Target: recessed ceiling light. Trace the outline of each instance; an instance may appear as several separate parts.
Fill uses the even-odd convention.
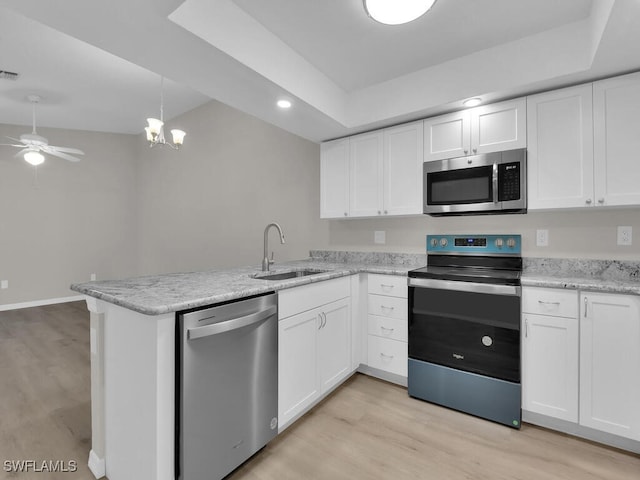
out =
[[[291,107],[292,105],[292,103],[288,100],[285,99],[281,99],[277,101],[277,106],[282,109],[287,109]]]
[[[432,7],[436,0],[363,0],[365,10],[369,16],[378,22],[389,25],[397,25],[410,22],[418,18],[423,15]]]
[[[477,97],[473,97],[475,98],[468,99],[463,102],[463,105],[466,107],[474,107],[480,105],[482,102],[481,98]]]

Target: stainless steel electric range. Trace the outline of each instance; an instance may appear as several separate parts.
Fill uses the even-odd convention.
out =
[[[521,297],[520,277],[522,270],[521,235],[427,235],[427,266],[409,272],[409,333],[408,388],[410,396],[471,414],[515,428],[520,428],[521,416],[520,331]]]

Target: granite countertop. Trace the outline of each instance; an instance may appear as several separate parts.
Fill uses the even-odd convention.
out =
[[[263,273],[260,266],[252,266],[206,271],[156,275],[119,280],[96,281],[71,285],[71,290],[147,315],[157,315],[190,309],[250,296],[299,286],[363,272],[396,275],[406,275],[409,270],[423,266],[426,262],[426,255],[334,252],[318,252],[312,252],[312,257],[304,260],[277,263],[270,268],[270,273],[307,269],[324,271],[323,273],[283,280],[262,280],[251,276]]]
[[[71,285],[72,290],[146,315],[157,315],[195,308],[254,295],[285,289],[359,273],[374,273],[396,275],[406,275],[409,270],[426,265],[426,254],[411,254],[368,252],[310,251],[311,258],[302,260],[278,263],[271,267],[271,273],[307,269],[324,271],[313,275],[282,280],[262,280],[251,276],[263,273],[259,266],[252,266],[197,272],[180,273],[146,276],[122,280],[97,281]],[[574,289],[615,293],[640,295],[640,262],[595,260],[533,258],[523,258],[522,286],[527,286]]]

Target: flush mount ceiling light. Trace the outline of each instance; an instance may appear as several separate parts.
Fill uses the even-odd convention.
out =
[[[277,101],[277,106],[282,109],[289,109],[292,105],[292,104],[289,100],[283,99],[281,99]]]
[[[475,97],[464,101],[463,104],[466,107],[474,107],[480,105],[482,102],[481,98],[477,97]]]
[[[145,129],[148,142],[151,148],[157,145],[163,146],[167,145],[175,149],[179,149],[183,145],[184,137],[187,134],[183,131],[178,129],[173,129],[170,131],[172,135],[172,142],[167,142],[164,135],[163,107],[163,88],[164,78],[161,76],[160,95],[160,119],[152,118],[147,118],[148,125]]]
[[[363,0],[365,10],[370,17],[380,23],[388,25],[398,25],[410,22],[418,18],[423,15],[432,7],[436,0]]]

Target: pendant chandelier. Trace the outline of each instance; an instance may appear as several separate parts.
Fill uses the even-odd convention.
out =
[[[170,132],[172,136],[172,142],[168,142],[165,138],[164,132],[163,109],[164,109],[163,92],[164,77],[161,76],[160,95],[160,119],[152,118],[147,118],[148,125],[145,129],[146,133],[146,137],[150,147],[153,147],[157,145],[164,146],[166,145],[178,150],[183,144],[184,138],[186,134],[183,130],[173,129]]]

